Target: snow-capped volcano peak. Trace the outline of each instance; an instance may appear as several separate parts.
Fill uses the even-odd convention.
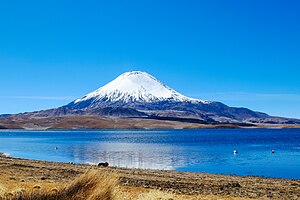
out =
[[[189,98],[177,92],[169,87],[165,85],[155,78],[146,72],[136,71],[128,72],[122,74],[118,77],[109,83],[93,92],[88,94],[80,99],[76,99],[74,103],[78,103],[89,100],[98,101],[121,102],[145,102],[170,101],[182,102],[187,101],[201,101],[195,99]],[[200,102],[207,103],[205,100]]]

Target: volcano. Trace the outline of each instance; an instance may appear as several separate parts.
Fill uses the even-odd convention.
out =
[[[0,119],[12,118],[43,119],[48,118],[54,119],[58,117],[87,117],[91,118],[96,117],[101,117],[113,119],[134,119],[153,120],[178,121],[183,123],[212,124],[241,124],[245,125],[262,124],[299,124],[300,120],[278,117],[274,117],[262,112],[253,111],[249,109],[245,108],[230,107],[220,102],[214,101],[209,101],[192,98],[186,96],[169,87],[148,73],[140,71],[125,72],[112,81],[102,87],[75,100],[66,105],[57,108],[8,116]]]

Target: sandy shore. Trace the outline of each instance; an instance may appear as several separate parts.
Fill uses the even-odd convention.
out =
[[[101,171],[107,171],[117,173],[120,179],[120,190],[124,193],[124,197],[129,194],[132,197],[140,192],[151,190],[158,190],[169,193],[172,192],[188,199],[279,199],[300,199],[300,180],[277,179],[254,177],[231,176],[200,173],[184,173],[172,171],[134,169],[114,168],[115,167],[101,168],[96,166],[40,161],[6,157],[2,154],[0,157],[0,186],[5,187],[15,184],[53,184],[60,185],[70,181],[87,170],[91,168]]]

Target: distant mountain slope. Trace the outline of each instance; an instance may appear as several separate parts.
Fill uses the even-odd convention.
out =
[[[131,72],[127,72],[121,75],[114,80],[93,92],[86,95],[81,98],[75,100],[67,105],[58,108],[34,112],[18,114],[12,116],[36,118],[72,116],[89,116],[112,117],[130,118],[157,119],[208,124],[230,123],[234,124],[255,123],[290,124],[295,124],[300,123],[300,120],[277,117],[273,117],[261,112],[257,112],[246,108],[242,108],[230,107],[222,103],[213,101],[205,101],[187,97],[179,93],[145,72],[135,71]]]
[[[227,106],[219,102],[211,101],[205,101],[187,97],[179,93],[173,89],[167,86],[146,72],[134,71],[124,73],[111,82],[95,91],[88,94],[83,97],[72,102],[64,107],[71,110],[82,110],[87,113],[93,112],[95,114],[94,109],[103,109],[109,107],[114,108],[112,107],[132,108],[149,116],[156,117],[164,117],[193,118],[202,120],[210,123],[215,122],[229,123],[246,122],[251,118],[254,123],[255,119],[261,120],[262,119],[271,118],[270,116],[264,113],[252,111],[246,108],[236,108]]]
[[[12,114],[2,114],[1,113],[0,118],[4,117],[8,117]]]

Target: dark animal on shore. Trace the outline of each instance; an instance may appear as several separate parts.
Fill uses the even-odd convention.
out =
[[[109,165],[109,163],[107,162],[103,163],[98,163],[98,167],[108,167]]]

